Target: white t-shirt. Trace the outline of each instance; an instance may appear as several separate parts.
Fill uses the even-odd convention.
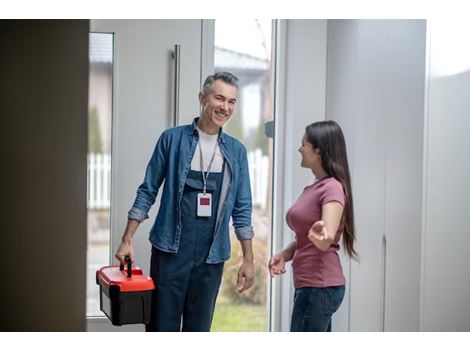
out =
[[[204,172],[208,172],[208,167],[212,157],[215,148],[216,148],[215,155],[210,171],[211,173],[216,172],[221,172],[223,164],[223,157],[220,151],[218,144],[218,134],[212,135],[207,134],[197,127],[199,135],[199,142],[196,147],[191,164],[191,170],[197,171],[201,171],[200,150],[199,151],[201,145],[202,149],[203,159],[203,164]]]

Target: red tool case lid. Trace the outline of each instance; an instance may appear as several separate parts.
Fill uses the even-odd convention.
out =
[[[141,291],[152,290],[154,289],[154,285],[153,280],[149,277],[145,276],[140,268],[136,266],[131,269],[131,277],[128,277],[128,274],[127,270],[122,270],[118,264],[117,266],[107,266],[103,267],[98,271],[97,276],[100,283],[107,287],[112,285],[119,286],[121,292]]]

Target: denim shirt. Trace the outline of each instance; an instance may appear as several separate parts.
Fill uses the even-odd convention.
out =
[[[147,218],[149,210],[154,203],[160,187],[164,180],[163,192],[157,217],[150,232],[149,239],[152,245],[163,251],[177,254],[180,240],[182,227],[181,214],[181,201],[186,179],[197,144],[199,137],[196,127],[197,117],[191,125],[179,126],[165,130],[159,138],[147,167],[143,183],[139,186],[134,204],[128,214],[128,219],[133,219],[141,222]],[[218,140],[220,150],[229,167],[224,167],[224,172],[212,245],[206,262],[212,264],[223,262],[230,258],[230,249],[229,222],[231,215],[238,240],[252,239],[254,235],[251,221],[252,203],[246,148],[236,139],[224,133],[220,129]]]

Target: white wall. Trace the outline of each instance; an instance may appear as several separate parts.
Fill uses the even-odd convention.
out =
[[[467,222],[470,196],[470,164],[468,154],[470,150],[470,139],[468,135],[470,128],[470,52],[468,48],[468,35],[470,27],[466,21],[455,20],[447,22],[430,21],[429,34],[430,39],[427,108],[427,159],[425,163],[425,170],[423,222],[424,226],[422,304],[421,329],[425,331],[470,331],[470,230]]]
[[[468,253],[470,235],[466,221],[467,200],[470,196],[470,163],[466,154],[470,147],[470,103],[467,95],[470,90],[470,52],[467,48],[469,25],[457,20],[446,22],[433,20],[427,29],[425,20],[328,20],[326,95],[320,85],[309,87],[307,81],[313,77],[324,79],[318,72],[325,41],[311,32],[321,21],[287,21],[285,69],[284,171],[283,212],[311,178],[294,164],[298,157],[294,147],[304,125],[314,119],[324,119],[316,108],[324,106],[320,99],[326,99],[326,117],[340,122],[346,136],[353,181],[360,262],[343,265],[349,285],[346,298],[333,320],[333,330],[440,331],[470,331],[470,261]],[[288,329],[292,299],[287,288],[290,283],[285,278],[282,287],[282,330]],[[283,240],[286,244],[292,237],[284,225]]]
[[[352,176],[357,236],[357,248],[361,262],[352,262],[349,280],[350,288],[349,329],[364,331],[414,331],[418,330],[419,315],[420,264],[422,157],[424,106],[425,41],[425,22],[421,20],[328,20],[327,118],[335,120],[343,127],[347,142]]]

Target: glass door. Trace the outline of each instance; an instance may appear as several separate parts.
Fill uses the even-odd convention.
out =
[[[265,123],[273,119],[273,70],[274,64],[272,58],[273,41],[271,20],[231,20],[215,21],[215,32],[214,65],[215,71],[228,71],[239,77],[239,95],[236,111],[223,130],[238,139],[247,149],[253,205],[253,224],[255,235],[253,242],[255,273],[255,282],[252,288],[240,295],[235,287],[238,271],[242,258],[242,250],[231,227],[232,250],[231,257],[225,264],[223,279],[218,298],[212,327],[212,331],[269,331],[269,274],[266,266],[270,255],[271,237],[272,171],[273,140],[265,136]]]
[[[95,272],[101,266],[118,263],[113,256],[119,244],[126,225],[128,212],[134,201],[137,188],[142,182],[147,164],[158,138],[164,130],[174,124],[176,119],[181,125],[197,116],[199,109],[197,97],[200,87],[201,65],[201,36],[203,20],[90,20],[90,28],[93,33],[89,43],[93,54],[90,60],[90,148],[106,143],[112,151],[112,178],[109,172],[110,160],[103,157],[91,157],[89,173],[94,175],[96,169],[108,170],[95,187],[89,177],[89,196],[100,189],[108,196],[89,203],[88,292],[88,331],[128,330],[143,331],[143,325],[133,324],[116,328],[100,313],[98,287],[95,282]],[[135,264],[149,275],[151,245],[148,240],[148,234],[156,216],[160,199],[160,194],[149,214],[150,219],[142,223],[134,237]],[[180,46],[179,66],[181,74],[178,95],[173,87],[176,67],[174,55],[176,45]],[[101,45],[97,48],[98,33],[108,33],[106,48]],[[100,100],[106,100],[106,115],[94,107]],[[103,70],[106,65],[107,78],[100,76],[95,78],[97,70]],[[102,87],[104,80],[107,88],[95,88],[95,83]],[[105,124],[101,119],[105,116],[110,121]],[[96,149],[106,154],[108,149]],[[179,112],[179,116],[173,115],[174,110]],[[113,113],[111,130],[111,107]]]

